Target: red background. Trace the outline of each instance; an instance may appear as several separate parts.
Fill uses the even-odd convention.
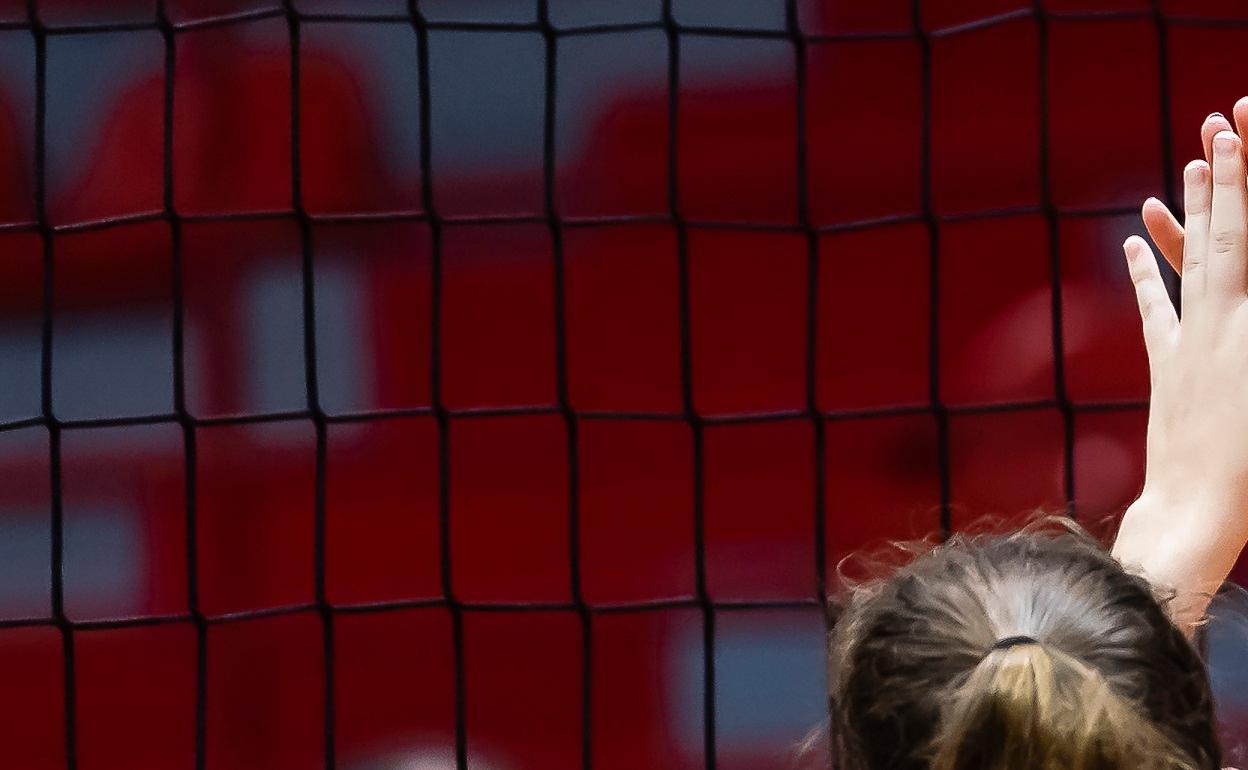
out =
[[[1120,242],[1141,229],[1136,208],[1147,194],[1174,201],[1179,168],[1199,153],[1198,122],[1248,92],[1242,58],[1248,11],[1232,0],[772,0],[488,1],[52,0],[1,0],[0,25],[0,544],[0,765],[28,768],[322,768],[570,768],[705,767],[790,768],[797,743],[825,716],[822,597],[842,557],[866,545],[1044,507],[1096,522],[1122,511],[1141,484],[1148,374]],[[1235,666],[1214,672],[1226,717],[1244,708]]]

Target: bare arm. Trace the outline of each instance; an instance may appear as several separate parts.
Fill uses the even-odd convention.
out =
[[[1212,140],[1212,164],[1193,160],[1184,173],[1186,224],[1182,246],[1182,324],[1168,299],[1155,258],[1144,240],[1134,235],[1124,245],[1141,312],[1150,367],[1151,390],[1144,492],[1126,513],[1112,552],[1124,565],[1142,570],[1154,583],[1178,592],[1171,610],[1176,622],[1190,632],[1248,541],[1248,193],[1242,141],[1231,130],[1220,130]]]

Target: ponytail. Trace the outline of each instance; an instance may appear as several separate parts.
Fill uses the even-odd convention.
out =
[[[846,585],[838,598],[829,655],[830,749],[840,770],[1219,770],[1224,766],[1207,671],[1196,649],[1167,616],[1165,604],[1145,578],[1126,571],[1102,545],[1077,524],[1064,517],[1040,519],[1008,534],[954,534],[943,544],[914,549],[913,556],[861,583]]]
[[[989,651],[960,686],[956,685],[948,698],[931,744],[931,770],[1005,770],[1009,768],[1033,768],[1047,770],[1105,770],[1130,767],[1142,770],[1197,770],[1198,764],[1125,699],[1118,695],[1099,671],[1068,654],[1043,643],[1027,643]]]

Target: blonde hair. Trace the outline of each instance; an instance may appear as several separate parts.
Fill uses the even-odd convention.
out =
[[[1179,770],[1199,770],[1194,760],[1172,742],[1135,707],[1115,692],[1101,673],[1064,652],[1030,644],[988,654],[963,685],[957,687],[942,714],[933,745],[932,770],[961,770],[965,768],[1043,768],[1047,770],[1093,770],[1103,768],[1129,768]]]
[[[1043,517],[1010,534],[957,534],[942,545],[929,541],[904,545],[907,561],[865,581],[847,581],[839,600],[829,656],[833,751],[842,770],[1215,770],[1222,766],[1208,677],[1197,651],[1165,614],[1165,601],[1142,577],[1128,573],[1092,535],[1065,517]],[[1019,634],[1035,640],[995,649],[998,640]]]

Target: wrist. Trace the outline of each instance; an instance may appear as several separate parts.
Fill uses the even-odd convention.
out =
[[[1206,494],[1199,497],[1180,498],[1153,488],[1146,490],[1125,512],[1111,552],[1126,569],[1143,575],[1163,595],[1174,594],[1168,608],[1176,624],[1187,628],[1201,618],[1210,597],[1216,592],[1228,575],[1248,539],[1248,528],[1242,508],[1228,503],[1228,498]]]

